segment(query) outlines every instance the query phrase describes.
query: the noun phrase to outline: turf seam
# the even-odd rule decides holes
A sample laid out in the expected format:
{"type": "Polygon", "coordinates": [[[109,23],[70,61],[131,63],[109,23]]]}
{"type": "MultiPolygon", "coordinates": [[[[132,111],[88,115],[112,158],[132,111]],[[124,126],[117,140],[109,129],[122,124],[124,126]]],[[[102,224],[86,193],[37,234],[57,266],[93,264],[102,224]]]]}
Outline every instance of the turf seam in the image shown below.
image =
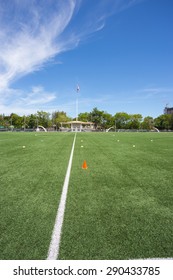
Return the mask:
{"type": "Polygon", "coordinates": [[[60,245],[61,237],[61,233],[64,217],[66,203],[68,188],[71,170],[73,157],[74,150],[76,138],[76,132],[75,134],[72,147],[70,156],[67,169],[63,187],[60,201],[56,216],[55,222],[52,234],[51,241],[49,247],[48,253],[47,260],[54,260],[58,259],[60,245]]]}

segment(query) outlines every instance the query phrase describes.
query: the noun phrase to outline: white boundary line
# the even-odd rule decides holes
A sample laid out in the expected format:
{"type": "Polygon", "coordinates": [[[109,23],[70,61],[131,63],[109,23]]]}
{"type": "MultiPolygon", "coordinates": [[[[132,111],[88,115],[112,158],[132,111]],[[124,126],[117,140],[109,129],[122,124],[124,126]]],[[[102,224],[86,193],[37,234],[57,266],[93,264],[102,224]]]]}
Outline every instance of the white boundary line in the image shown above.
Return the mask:
{"type": "Polygon", "coordinates": [[[63,187],[61,197],[59,206],[57,212],[54,228],[52,234],[51,240],[48,252],[47,260],[55,260],[58,258],[60,243],[62,226],[63,224],[65,210],[68,187],[71,170],[73,156],[76,138],[76,132],[75,134],[72,147],[69,161],[67,169],[63,187]]]}

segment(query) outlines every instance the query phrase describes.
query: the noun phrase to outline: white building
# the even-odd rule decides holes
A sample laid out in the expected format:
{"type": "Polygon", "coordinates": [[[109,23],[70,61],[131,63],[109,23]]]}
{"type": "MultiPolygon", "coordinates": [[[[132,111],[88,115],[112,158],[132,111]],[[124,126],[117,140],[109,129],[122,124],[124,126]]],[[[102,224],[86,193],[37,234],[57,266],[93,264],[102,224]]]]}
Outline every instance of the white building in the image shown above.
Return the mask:
{"type": "Polygon", "coordinates": [[[63,131],[67,131],[68,130],[66,126],[69,125],[70,125],[70,128],[69,128],[71,132],[75,132],[90,131],[94,130],[94,124],[91,122],[85,122],[79,121],[75,120],[77,121],[73,121],[65,122],[61,123],[61,129],[59,130],[63,131]]]}

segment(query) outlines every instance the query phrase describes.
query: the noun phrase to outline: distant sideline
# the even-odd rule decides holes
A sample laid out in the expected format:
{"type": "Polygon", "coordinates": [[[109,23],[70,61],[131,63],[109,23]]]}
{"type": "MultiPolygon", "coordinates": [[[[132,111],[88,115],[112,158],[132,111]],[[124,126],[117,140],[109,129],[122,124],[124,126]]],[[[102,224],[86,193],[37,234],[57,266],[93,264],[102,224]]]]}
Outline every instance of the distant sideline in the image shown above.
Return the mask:
{"type": "MultiPolygon", "coordinates": [[[[92,132],[105,132],[109,133],[112,132],[116,133],[125,132],[156,132],[173,132],[173,130],[158,130],[160,131],[153,130],[137,129],[112,129],[108,131],[105,130],[107,129],[98,129],[94,130],[88,131],[85,130],[81,132],[87,132],[85,133],[92,132]]],[[[0,132],[34,132],[38,133],[43,132],[45,131],[40,129],[39,131],[36,129],[21,129],[15,128],[11,129],[7,128],[0,128],[0,132]]],[[[62,132],[72,132],[69,130],[59,130],[47,129],[47,132],[61,133],[62,132]]]]}

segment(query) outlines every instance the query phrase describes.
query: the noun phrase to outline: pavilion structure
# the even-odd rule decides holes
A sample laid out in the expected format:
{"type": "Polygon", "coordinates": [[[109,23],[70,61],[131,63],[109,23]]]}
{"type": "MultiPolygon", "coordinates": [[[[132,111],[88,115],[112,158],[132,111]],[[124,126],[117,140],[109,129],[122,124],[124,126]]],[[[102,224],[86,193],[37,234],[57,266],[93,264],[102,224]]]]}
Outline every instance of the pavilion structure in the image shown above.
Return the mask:
{"type": "Polygon", "coordinates": [[[65,122],[61,123],[61,127],[60,130],[63,131],[80,132],[84,131],[85,132],[94,130],[94,124],[91,122],[85,122],[76,120],[74,121],[65,122]],[[67,127],[70,125],[70,128],[67,127]]]}

